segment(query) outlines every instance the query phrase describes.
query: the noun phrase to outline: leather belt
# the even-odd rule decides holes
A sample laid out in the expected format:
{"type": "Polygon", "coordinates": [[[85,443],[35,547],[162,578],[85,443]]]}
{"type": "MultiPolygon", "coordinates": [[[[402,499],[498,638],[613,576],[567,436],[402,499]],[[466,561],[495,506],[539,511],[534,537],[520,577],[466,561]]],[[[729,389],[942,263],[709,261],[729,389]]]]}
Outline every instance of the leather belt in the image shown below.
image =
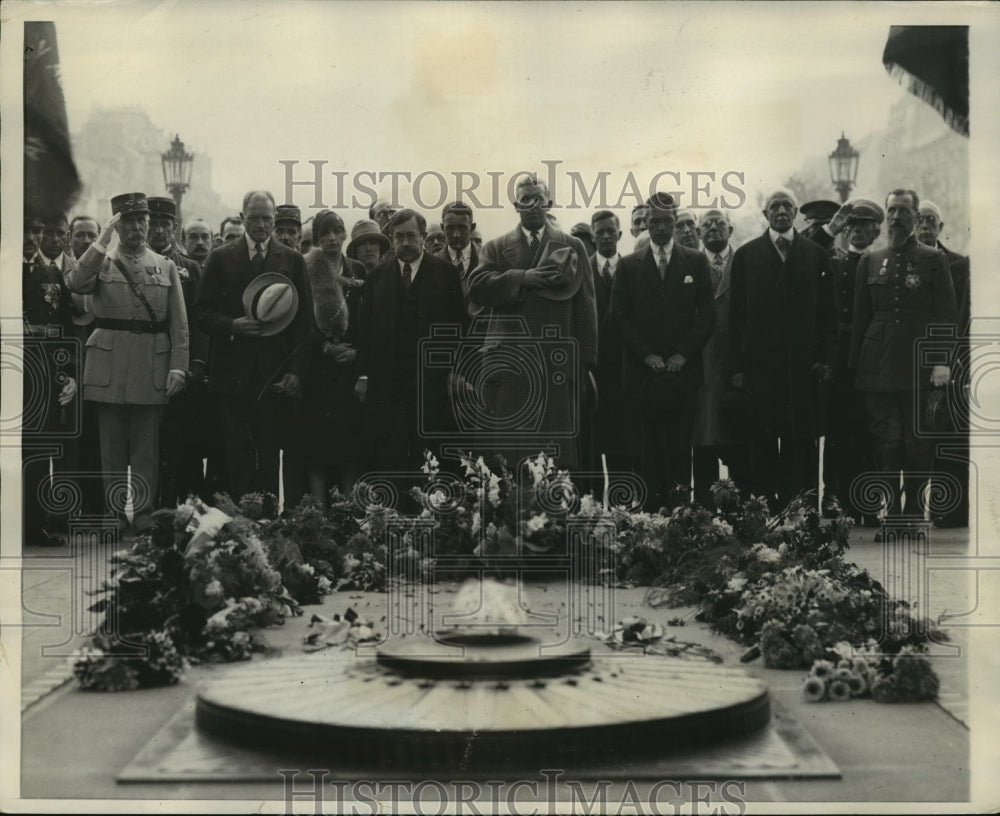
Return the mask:
{"type": "Polygon", "coordinates": [[[96,328],[121,331],[126,331],[139,334],[148,333],[165,333],[169,331],[169,321],[153,321],[138,319],[128,320],[124,319],[102,318],[98,317],[95,322],[96,328]]]}

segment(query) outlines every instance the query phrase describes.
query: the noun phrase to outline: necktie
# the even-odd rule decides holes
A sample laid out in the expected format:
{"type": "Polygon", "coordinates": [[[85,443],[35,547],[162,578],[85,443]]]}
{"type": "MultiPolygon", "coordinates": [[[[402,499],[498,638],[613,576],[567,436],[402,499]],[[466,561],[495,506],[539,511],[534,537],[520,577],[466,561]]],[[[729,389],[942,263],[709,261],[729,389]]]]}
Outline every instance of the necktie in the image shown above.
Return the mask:
{"type": "Polygon", "coordinates": [[[606,260],[604,266],[602,270],[602,276],[609,284],[611,281],[611,275],[610,260],[606,260]]]}
{"type": "Polygon", "coordinates": [[[531,231],[531,241],[529,247],[532,261],[532,265],[537,257],[540,244],[538,235],[538,231],[531,231]]]}
{"type": "Polygon", "coordinates": [[[664,246],[659,246],[658,260],[657,264],[662,282],[665,278],[667,269],[667,259],[664,246]]]}
{"type": "Polygon", "coordinates": [[[725,264],[725,263],[721,255],[716,254],[712,261],[711,275],[713,287],[713,289],[717,289],[721,281],[725,264]]]}
{"type": "Polygon", "coordinates": [[[455,256],[455,267],[460,277],[464,274],[465,269],[464,268],[463,258],[460,253],[455,256]]]}
{"type": "Polygon", "coordinates": [[[405,264],[404,265],[402,273],[402,280],[404,289],[409,289],[412,281],[412,269],[409,263],[405,264]]]}
{"type": "Polygon", "coordinates": [[[790,246],[790,241],[783,236],[779,236],[776,240],[776,244],[783,261],[787,256],[788,250],[790,246]]]}
{"type": "Polygon", "coordinates": [[[261,271],[264,264],[264,258],[263,249],[260,243],[255,243],[255,253],[252,259],[252,264],[255,271],[259,273],[261,271]]]}

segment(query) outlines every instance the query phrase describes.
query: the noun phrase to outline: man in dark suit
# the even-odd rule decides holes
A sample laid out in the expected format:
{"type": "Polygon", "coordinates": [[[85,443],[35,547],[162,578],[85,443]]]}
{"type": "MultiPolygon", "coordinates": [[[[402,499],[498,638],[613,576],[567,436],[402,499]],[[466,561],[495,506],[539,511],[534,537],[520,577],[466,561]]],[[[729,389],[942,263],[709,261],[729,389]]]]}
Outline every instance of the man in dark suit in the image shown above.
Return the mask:
{"type": "Polygon", "coordinates": [[[432,445],[421,428],[420,420],[442,422],[450,415],[451,372],[440,368],[425,368],[419,354],[419,341],[431,338],[434,327],[458,327],[463,333],[468,321],[459,279],[452,264],[423,251],[427,224],[422,215],[408,208],[398,211],[386,226],[392,236],[393,256],[370,271],[365,282],[359,321],[356,396],[365,403],[374,468],[383,473],[415,470],[422,464],[422,451],[432,445]]]}
{"type": "Polygon", "coordinates": [[[798,208],[794,194],[781,188],[767,197],[764,213],[769,225],[767,232],[737,249],[732,262],[730,320],[730,385],[749,389],[755,414],[750,466],[750,492],[766,498],[773,512],[779,511],[802,490],[818,491],[819,382],[831,382],[837,343],[837,319],[829,252],[801,236],[792,226],[798,208]]]}
{"type": "Polygon", "coordinates": [[[969,367],[969,327],[971,307],[970,258],[955,252],[942,244],[940,240],[944,225],[940,208],[933,202],[924,200],[920,203],[917,236],[919,243],[942,250],[948,259],[958,311],[958,323],[955,330],[956,342],[952,359],[953,382],[949,384],[951,408],[949,412],[951,419],[950,433],[935,443],[934,470],[951,474],[961,487],[956,501],[944,512],[932,506],[931,513],[937,527],[968,527],[969,503],[969,410],[968,393],[969,367]]]}
{"type": "Polygon", "coordinates": [[[243,201],[244,236],[214,250],[209,256],[194,306],[195,324],[210,337],[209,392],[218,396],[232,493],[237,498],[251,491],[268,491],[278,495],[280,452],[283,426],[287,425],[288,400],[301,397],[301,379],[308,364],[313,323],[313,308],[302,255],[271,238],[276,208],[272,193],[252,190],[243,201]],[[245,288],[255,277],[269,273],[281,274],[293,284],[298,296],[298,309],[290,325],[270,335],[265,324],[245,314],[242,299],[245,288]]]}
{"type": "Polygon", "coordinates": [[[597,308],[598,330],[598,361],[596,373],[598,406],[592,418],[584,417],[583,436],[584,461],[587,468],[596,473],[602,470],[601,454],[605,454],[609,471],[630,471],[638,467],[638,451],[630,452],[627,444],[625,396],[622,383],[623,371],[623,348],[611,308],[611,295],[613,283],[621,261],[618,246],[622,233],[618,217],[608,209],[594,212],[591,223],[597,250],[590,258],[597,308]]]}
{"type": "Polygon", "coordinates": [[[710,273],[705,255],[674,242],[677,207],[672,195],[658,192],[647,201],[650,245],[622,259],[612,286],[612,310],[625,351],[623,385],[631,408],[628,426],[640,434],[637,446],[642,452],[640,471],[647,485],[647,508],[673,507],[689,500],[691,475],[690,445],[695,396],[703,378],[702,351],[712,333],[715,317],[710,273]]]}
{"type": "Polygon", "coordinates": [[[705,255],[709,262],[716,316],[714,330],[703,351],[704,387],[699,390],[692,439],[694,498],[702,507],[713,508],[710,489],[720,476],[719,460],[727,466],[730,479],[741,487],[746,487],[747,440],[740,435],[723,408],[729,392],[728,370],[729,316],[731,269],[734,250],[730,242],[732,227],[728,213],[721,209],[709,209],[703,215],[701,229],[705,255]]]}
{"type": "MultiPolygon", "coordinates": [[[[69,353],[73,331],[71,298],[63,276],[76,265],[64,250],[68,233],[68,221],[63,213],[41,221],[34,244],[37,248],[22,263],[22,311],[24,334],[23,363],[23,393],[25,406],[35,406],[33,428],[22,432],[22,484],[24,535],[24,546],[61,546],[65,541],[53,534],[54,526],[64,526],[65,519],[56,519],[42,497],[50,492],[42,488],[49,475],[51,457],[53,471],[72,471],[75,463],[69,435],[73,401],[77,398],[76,371],[76,355],[69,353]]],[[[32,219],[25,214],[26,233],[32,219]]],[[[29,255],[30,247],[25,239],[25,256],[29,255]]]]}
{"type": "Polygon", "coordinates": [[[520,223],[514,230],[484,244],[479,264],[470,277],[471,300],[491,310],[489,331],[484,347],[483,368],[501,371],[496,380],[495,420],[489,430],[497,432],[496,444],[502,447],[512,466],[543,451],[555,454],[560,468],[578,468],[580,419],[597,359],[597,316],[593,280],[586,251],[580,240],[557,229],[547,217],[552,204],[546,182],[536,176],[524,175],[514,189],[520,223]],[[517,370],[510,361],[523,354],[524,363],[517,370]]]}
{"type": "MultiPolygon", "coordinates": [[[[191,494],[208,499],[217,491],[225,489],[215,472],[221,464],[218,460],[209,464],[215,478],[207,484],[202,466],[211,440],[219,435],[220,429],[211,421],[207,403],[208,399],[204,384],[206,380],[209,338],[192,324],[189,328],[190,372],[185,390],[171,398],[165,409],[160,429],[160,505],[171,506],[191,494]]],[[[200,263],[178,252],[174,242],[176,223],[176,204],[171,197],[149,197],[150,221],[147,243],[153,251],[174,262],[177,269],[188,314],[193,314],[195,295],[203,277],[200,263]]]]}
{"type": "Polygon", "coordinates": [[[461,283],[463,295],[470,318],[482,311],[481,307],[473,303],[469,296],[469,277],[472,271],[478,265],[479,255],[471,240],[472,233],[476,228],[471,208],[463,202],[457,201],[446,205],[443,209],[441,227],[446,237],[447,245],[437,253],[438,257],[451,263],[461,283]]]}

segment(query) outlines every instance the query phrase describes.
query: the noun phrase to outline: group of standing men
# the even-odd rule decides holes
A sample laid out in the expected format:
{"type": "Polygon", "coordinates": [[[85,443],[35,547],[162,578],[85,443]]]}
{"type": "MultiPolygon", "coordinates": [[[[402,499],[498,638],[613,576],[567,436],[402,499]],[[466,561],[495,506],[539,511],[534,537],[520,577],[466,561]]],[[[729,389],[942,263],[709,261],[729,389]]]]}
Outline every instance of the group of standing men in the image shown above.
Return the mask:
{"type": "MultiPolygon", "coordinates": [[[[26,218],[24,281],[25,333],[75,333],[87,342],[82,370],[64,363],[49,399],[52,417],[77,398],[76,379],[82,372],[85,423],[96,424],[104,476],[132,471],[134,524],[142,527],[150,510],[191,493],[277,491],[283,451],[285,506],[331,485],[310,468],[325,465],[340,487],[364,472],[409,473],[442,442],[504,456],[512,464],[546,450],[572,471],[637,471],[645,482],[646,508],[674,507],[692,496],[708,506],[721,461],[744,492],[764,497],[775,512],[802,490],[818,490],[820,436],[825,436],[823,511],[843,510],[863,521],[869,511],[855,506],[852,484],[865,472],[880,472],[886,512],[924,517],[920,497],[933,469],[933,445],[919,427],[934,389],[949,388],[958,338],[968,321],[968,262],[935,247],[942,214],[910,190],[893,190],[884,205],[859,198],[843,206],[808,238],[792,227],[799,205],[788,190],[774,191],[765,201],[766,232],[734,249],[731,222],[725,210],[680,211],[672,195],[659,192],[631,214],[637,251],[621,256],[619,217],[606,209],[593,214],[589,229],[565,234],[556,225],[545,181],[525,176],[516,187],[517,228],[478,248],[473,211],[462,201],[445,206],[439,228],[429,230],[421,213],[378,206],[348,234],[338,213],[323,210],[303,237],[300,212],[263,191],[248,192],[237,227],[215,248],[210,227],[198,218],[184,226],[184,253],[175,247],[173,201],[130,193],[112,200],[113,219],[102,231],[94,219],[76,218],[81,239],[62,217],[39,224],[26,218]],[[931,326],[953,326],[952,341],[929,339],[931,326]],[[870,251],[885,220],[890,246],[870,251]],[[314,452],[336,450],[336,463],[314,452]],[[331,381],[345,382],[328,401],[331,381]],[[849,249],[832,248],[842,232],[849,249]],[[451,356],[430,353],[451,343],[451,356]]],[[[51,539],[30,485],[25,464],[26,534],[51,539]]]]}

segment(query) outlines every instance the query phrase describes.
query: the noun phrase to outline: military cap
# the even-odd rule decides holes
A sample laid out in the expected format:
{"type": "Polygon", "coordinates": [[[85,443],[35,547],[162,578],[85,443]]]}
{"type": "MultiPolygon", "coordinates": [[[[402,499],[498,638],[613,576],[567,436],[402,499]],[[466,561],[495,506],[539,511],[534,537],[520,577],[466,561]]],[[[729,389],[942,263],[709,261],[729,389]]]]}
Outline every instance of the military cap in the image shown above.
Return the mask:
{"type": "Polygon", "coordinates": [[[291,222],[299,226],[302,225],[300,208],[296,205],[292,204],[284,204],[276,206],[275,223],[284,222],[291,222]]]}
{"type": "Polygon", "coordinates": [[[841,205],[831,200],[814,200],[801,205],[799,212],[807,221],[825,223],[829,222],[840,208],[841,205]]]}
{"type": "Polygon", "coordinates": [[[852,209],[849,216],[848,221],[857,220],[869,220],[874,221],[879,224],[883,223],[885,218],[883,208],[875,202],[868,199],[859,198],[852,201],[852,209]]]}
{"type": "Polygon", "coordinates": [[[149,197],[147,202],[150,214],[155,215],[168,216],[172,218],[176,218],[176,204],[172,198],[164,197],[149,197]]]}
{"type": "Polygon", "coordinates": [[[146,196],[143,192],[133,192],[118,195],[111,198],[111,206],[113,215],[137,213],[148,214],[150,213],[146,196]]]}

